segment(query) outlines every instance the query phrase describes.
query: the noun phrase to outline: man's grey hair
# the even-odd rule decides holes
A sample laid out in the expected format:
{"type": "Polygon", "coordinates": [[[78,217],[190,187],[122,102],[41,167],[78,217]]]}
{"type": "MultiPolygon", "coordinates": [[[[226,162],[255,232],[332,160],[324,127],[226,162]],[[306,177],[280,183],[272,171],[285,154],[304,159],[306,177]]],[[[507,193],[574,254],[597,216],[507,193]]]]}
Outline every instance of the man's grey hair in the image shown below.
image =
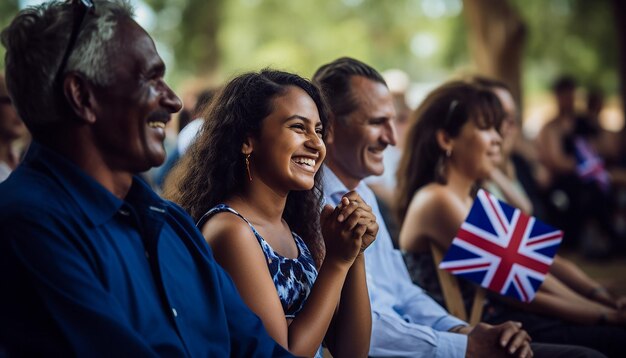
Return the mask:
{"type": "MultiPolygon", "coordinates": [[[[75,10],[74,5],[68,2],[52,1],[36,6],[27,8],[19,12],[10,25],[2,31],[1,40],[6,49],[6,80],[9,91],[19,114],[36,138],[37,133],[57,124],[68,120],[68,108],[60,86],[54,81],[69,42],[73,26],[75,10]]],[[[116,26],[122,21],[134,18],[132,7],[124,0],[94,0],[95,10],[88,10],[71,54],[59,80],[63,80],[63,75],[71,71],[78,72],[94,85],[107,86],[114,80],[110,60],[116,54],[115,41],[111,41],[115,33],[116,26]]]]}

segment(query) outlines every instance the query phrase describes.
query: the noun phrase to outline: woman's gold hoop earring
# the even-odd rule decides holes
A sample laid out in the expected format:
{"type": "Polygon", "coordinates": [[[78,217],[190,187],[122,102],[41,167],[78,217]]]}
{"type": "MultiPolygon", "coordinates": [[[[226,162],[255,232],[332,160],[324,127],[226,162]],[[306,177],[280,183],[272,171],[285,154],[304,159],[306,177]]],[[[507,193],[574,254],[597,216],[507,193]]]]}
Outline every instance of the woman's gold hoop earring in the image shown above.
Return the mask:
{"type": "Polygon", "coordinates": [[[252,178],[250,170],[250,161],[249,163],[250,154],[246,154],[245,159],[246,170],[248,175],[249,181],[252,181],[252,178]]]}

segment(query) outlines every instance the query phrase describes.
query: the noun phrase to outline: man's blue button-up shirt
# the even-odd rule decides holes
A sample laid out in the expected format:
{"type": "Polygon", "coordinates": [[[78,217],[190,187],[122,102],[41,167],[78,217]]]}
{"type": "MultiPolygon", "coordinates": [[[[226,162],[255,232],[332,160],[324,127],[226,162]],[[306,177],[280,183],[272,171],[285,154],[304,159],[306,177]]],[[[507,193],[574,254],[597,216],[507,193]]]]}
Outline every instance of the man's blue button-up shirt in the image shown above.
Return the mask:
{"type": "Polygon", "coordinates": [[[187,214],[179,207],[158,197],[142,180],[135,178],[126,199],[120,200],[73,164],[46,147],[33,142],[23,163],[0,187],[0,316],[0,344],[9,354],[71,356],[131,356],[208,357],[289,355],[267,335],[260,320],[244,304],[229,277],[216,263],[208,246],[187,214]]]}

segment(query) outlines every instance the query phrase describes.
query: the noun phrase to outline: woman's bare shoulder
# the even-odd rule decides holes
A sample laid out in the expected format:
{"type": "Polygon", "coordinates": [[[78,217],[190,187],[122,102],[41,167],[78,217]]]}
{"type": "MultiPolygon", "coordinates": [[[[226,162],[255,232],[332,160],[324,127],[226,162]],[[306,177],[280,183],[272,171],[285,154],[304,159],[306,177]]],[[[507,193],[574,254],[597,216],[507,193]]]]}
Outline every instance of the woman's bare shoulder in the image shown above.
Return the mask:
{"type": "Polygon", "coordinates": [[[463,203],[451,189],[441,184],[429,184],[418,191],[415,195],[408,211],[404,223],[410,226],[403,225],[401,232],[401,242],[407,248],[411,248],[415,251],[426,249],[425,243],[431,241],[438,243],[443,248],[447,248],[451,239],[463,220],[466,214],[463,208],[463,203]]]}
{"type": "Polygon", "coordinates": [[[233,213],[227,212],[220,212],[211,217],[201,228],[202,233],[205,239],[212,247],[216,245],[237,245],[243,243],[249,243],[251,239],[255,239],[254,234],[249,224],[245,220],[233,213]]]}
{"type": "Polygon", "coordinates": [[[428,250],[434,233],[434,224],[439,222],[441,216],[439,207],[441,198],[447,195],[440,184],[432,183],[421,188],[414,195],[405,216],[399,237],[399,244],[402,249],[411,252],[424,252],[428,250]]]}
{"type": "Polygon", "coordinates": [[[431,183],[420,189],[413,197],[409,210],[413,212],[425,212],[423,211],[431,212],[436,211],[439,215],[441,210],[453,203],[457,200],[451,190],[444,185],[437,183],[431,183]]]}

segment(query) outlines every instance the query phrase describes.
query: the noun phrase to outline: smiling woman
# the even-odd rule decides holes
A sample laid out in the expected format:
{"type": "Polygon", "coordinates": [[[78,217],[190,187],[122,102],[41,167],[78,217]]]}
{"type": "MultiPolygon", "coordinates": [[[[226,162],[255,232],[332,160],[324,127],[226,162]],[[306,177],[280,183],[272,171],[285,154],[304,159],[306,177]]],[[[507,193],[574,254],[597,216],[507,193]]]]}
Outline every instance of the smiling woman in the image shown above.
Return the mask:
{"type": "MultiPolygon", "coordinates": [[[[476,286],[469,281],[450,277],[445,272],[437,271],[437,251],[446,252],[469,212],[477,186],[482,181],[489,179],[502,159],[500,133],[510,135],[506,118],[515,117],[515,109],[510,106],[503,107],[501,94],[494,90],[495,85],[454,81],[443,85],[433,91],[413,114],[406,141],[411,144],[401,159],[398,175],[400,205],[398,209],[402,224],[399,240],[409,272],[413,281],[426,289],[433,298],[443,303],[444,297],[453,306],[453,295],[460,292],[460,311],[469,312],[475,296],[476,286]],[[457,285],[456,293],[449,289],[457,285]]],[[[478,319],[491,324],[498,324],[508,320],[519,321],[535,342],[578,345],[595,349],[611,357],[624,356],[624,341],[626,333],[623,328],[610,325],[624,325],[626,318],[622,300],[613,300],[603,288],[586,277],[582,271],[557,255],[546,278],[531,303],[522,303],[491,293],[485,304],[484,314],[478,319]]]]}
{"type": "Polygon", "coordinates": [[[371,319],[362,252],[374,239],[378,228],[370,208],[354,193],[348,193],[337,208],[326,206],[321,214],[321,165],[326,155],[325,138],[328,116],[318,90],[309,82],[296,75],[278,71],[266,70],[239,76],[227,84],[203,116],[206,120],[198,138],[166,181],[165,195],[181,205],[196,219],[217,260],[229,273],[246,303],[260,317],[271,336],[292,353],[299,356],[319,356],[323,339],[334,356],[366,356],[369,346],[371,319]]]}

